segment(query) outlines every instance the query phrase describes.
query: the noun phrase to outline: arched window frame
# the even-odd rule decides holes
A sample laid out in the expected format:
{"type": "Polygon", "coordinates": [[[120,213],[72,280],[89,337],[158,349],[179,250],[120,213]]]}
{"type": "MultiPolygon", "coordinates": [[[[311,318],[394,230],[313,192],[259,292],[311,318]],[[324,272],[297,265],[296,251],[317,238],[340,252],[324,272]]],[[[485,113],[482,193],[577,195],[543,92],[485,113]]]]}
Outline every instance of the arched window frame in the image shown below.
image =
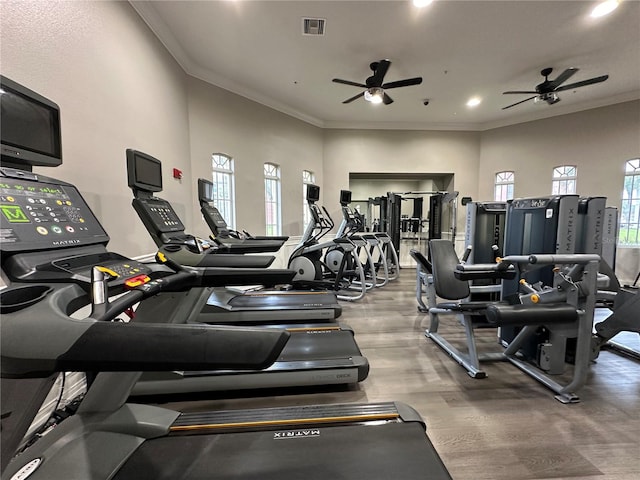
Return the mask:
{"type": "Polygon", "coordinates": [[[281,171],[280,166],[273,163],[264,163],[265,200],[265,213],[266,235],[273,236],[277,236],[282,235],[281,208],[281,171]]]}
{"type": "Polygon", "coordinates": [[[622,194],[618,242],[619,245],[640,247],[640,157],[626,162],[625,167],[625,174],[622,194]]]}
{"type": "Polygon", "coordinates": [[[235,209],[235,188],[234,159],[229,155],[222,153],[213,153],[211,158],[212,166],[212,177],[214,204],[219,211],[229,227],[235,229],[236,220],[235,209]]]}
{"type": "Polygon", "coordinates": [[[573,165],[564,165],[560,166],[554,167],[552,177],[552,195],[576,194],[577,190],[577,166],[573,165]]]}
{"type": "Polygon", "coordinates": [[[514,198],[514,193],[515,173],[512,171],[503,171],[501,172],[497,172],[495,176],[494,187],[494,201],[501,201],[503,202],[514,198]]]}

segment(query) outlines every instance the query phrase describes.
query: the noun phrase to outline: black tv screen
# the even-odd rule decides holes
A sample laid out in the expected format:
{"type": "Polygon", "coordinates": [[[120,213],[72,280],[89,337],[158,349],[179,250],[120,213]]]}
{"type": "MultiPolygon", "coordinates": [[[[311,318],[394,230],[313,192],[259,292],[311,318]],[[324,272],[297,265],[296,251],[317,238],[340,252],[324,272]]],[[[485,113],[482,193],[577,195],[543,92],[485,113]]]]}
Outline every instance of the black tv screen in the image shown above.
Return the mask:
{"type": "Polygon", "coordinates": [[[316,185],[312,184],[307,184],[307,193],[306,197],[308,202],[313,203],[319,201],[320,195],[320,187],[316,185]]]}
{"type": "Polygon", "coordinates": [[[129,187],[150,192],[158,192],[162,191],[162,176],[161,161],[149,155],[139,151],[131,149],[127,149],[126,153],[127,159],[127,163],[128,183],[129,187]]]}
{"type": "Polygon", "coordinates": [[[199,201],[209,202],[213,202],[214,198],[213,197],[213,183],[205,179],[199,178],[198,181],[198,193],[199,201]]]}
{"type": "Polygon", "coordinates": [[[352,202],[351,201],[352,196],[352,192],[348,190],[341,190],[340,193],[340,204],[343,205],[347,205],[352,202]]]}
{"type": "Polygon", "coordinates": [[[1,154],[3,163],[8,163],[20,166],[59,166],[62,162],[60,114],[58,105],[42,96],[15,82],[0,75],[0,118],[1,154]]]}

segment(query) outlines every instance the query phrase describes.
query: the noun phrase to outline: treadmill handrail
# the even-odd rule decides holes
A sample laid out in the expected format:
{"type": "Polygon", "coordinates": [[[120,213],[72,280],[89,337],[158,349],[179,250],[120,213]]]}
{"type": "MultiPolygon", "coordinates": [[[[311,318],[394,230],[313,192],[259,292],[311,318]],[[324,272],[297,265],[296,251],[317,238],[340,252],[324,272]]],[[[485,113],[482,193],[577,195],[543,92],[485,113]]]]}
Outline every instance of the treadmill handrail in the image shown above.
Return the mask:
{"type": "Polygon", "coordinates": [[[265,368],[275,361],[289,336],[285,331],[232,327],[215,327],[198,325],[146,324],[108,322],[128,308],[142,300],[165,290],[179,290],[194,286],[205,286],[211,278],[217,283],[220,277],[212,276],[208,269],[188,269],[138,286],[121,296],[99,315],[80,320],[69,317],[68,312],[88,302],[86,292],[76,285],[60,285],[38,302],[2,316],[1,329],[2,376],[8,378],[35,378],[49,376],[52,372],[73,370],[88,371],[152,371],[172,369],[265,368]],[[242,342],[241,354],[235,346],[242,342]]]}

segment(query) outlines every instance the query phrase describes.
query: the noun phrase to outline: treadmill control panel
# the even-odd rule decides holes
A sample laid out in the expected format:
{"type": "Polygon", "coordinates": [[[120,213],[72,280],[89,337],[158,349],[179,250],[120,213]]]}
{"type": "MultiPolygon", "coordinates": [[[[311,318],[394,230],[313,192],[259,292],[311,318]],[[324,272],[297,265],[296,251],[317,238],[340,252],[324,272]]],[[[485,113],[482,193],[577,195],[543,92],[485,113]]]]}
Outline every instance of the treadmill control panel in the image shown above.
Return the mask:
{"type": "Polygon", "coordinates": [[[98,244],[106,244],[110,239],[76,188],[71,185],[38,181],[35,175],[30,178],[16,178],[2,175],[0,179],[0,251],[5,252],[19,252],[98,244]]]}
{"type": "Polygon", "coordinates": [[[185,228],[181,221],[169,202],[157,197],[151,197],[147,198],[135,198],[133,202],[133,206],[148,229],[157,235],[175,232],[182,232],[185,228]]]}
{"type": "Polygon", "coordinates": [[[208,204],[202,205],[201,211],[205,220],[205,221],[213,233],[215,235],[224,237],[228,236],[228,226],[217,208],[212,206],[208,204]]]}
{"type": "Polygon", "coordinates": [[[91,274],[91,270],[94,266],[107,275],[109,281],[118,279],[123,280],[141,275],[147,275],[151,273],[151,269],[146,265],[142,263],[112,252],[104,252],[99,254],[73,256],[71,257],[58,259],[51,262],[53,266],[68,273],[90,278],[91,274]]]}

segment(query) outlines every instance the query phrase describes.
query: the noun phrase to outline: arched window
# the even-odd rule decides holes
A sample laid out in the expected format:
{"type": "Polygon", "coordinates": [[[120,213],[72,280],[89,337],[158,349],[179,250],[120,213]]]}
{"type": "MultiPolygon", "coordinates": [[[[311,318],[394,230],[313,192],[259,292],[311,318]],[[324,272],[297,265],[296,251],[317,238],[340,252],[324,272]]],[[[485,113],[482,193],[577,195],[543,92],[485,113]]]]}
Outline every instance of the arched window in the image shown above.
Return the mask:
{"type": "Polygon", "coordinates": [[[311,219],[311,213],[309,209],[307,199],[306,201],[307,193],[307,185],[311,184],[315,184],[315,174],[312,172],[304,169],[302,173],[303,187],[303,231],[305,230],[311,219]]]}
{"type": "Polygon", "coordinates": [[[559,166],[554,168],[552,182],[552,195],[572,194],[576,194],[577,171],[577,167],[566,165],[564,166],[559,166]]]}
{"type": "Polygon", "coordinates": [[[265,194],[265,205],[266,235],[275,236],[281,235],[281,205],[280,182],[280,167],[272,163],[264,163],[265,194]]]}
{"type": "Polygon", "coordinates": [[[214,203],[216,207],[220,212],[230,229],[235,229],[235,205],[234,182],[234,160],[229,156],[222,153],[214,153],[212,156],[212,174],[214,203]]]}
{"type": "Polygon", "coordinates": [[[619,244],[623,245],[640,246],[640,158],[626,161],[625,170],[624,185],[622,195],[621,210],[619,232],[619,244]]]}
{"type": "Polygon", "coordinates": [[[495,177],[494,190],[494,201],[505,201],[513,199],[514,193],[514,183],[515,175],[513,171],[505,171],[496,173],[495,177]]]}

